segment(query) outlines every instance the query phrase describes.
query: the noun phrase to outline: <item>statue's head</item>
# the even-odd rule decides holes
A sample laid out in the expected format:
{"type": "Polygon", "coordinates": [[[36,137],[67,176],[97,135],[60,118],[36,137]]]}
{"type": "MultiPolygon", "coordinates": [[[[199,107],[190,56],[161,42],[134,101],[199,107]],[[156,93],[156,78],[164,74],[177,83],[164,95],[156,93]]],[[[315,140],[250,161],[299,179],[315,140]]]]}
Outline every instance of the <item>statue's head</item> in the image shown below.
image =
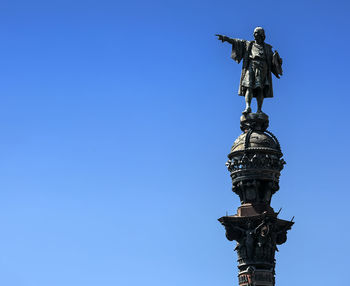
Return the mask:
{"type": "Polygon", "coordinates": [[[263,28],[261,27],[256,27],[254,30],[254,37],[256,41],[258,44],[262,44],[264,42],[265,38],[265,32],[263,28]]]}

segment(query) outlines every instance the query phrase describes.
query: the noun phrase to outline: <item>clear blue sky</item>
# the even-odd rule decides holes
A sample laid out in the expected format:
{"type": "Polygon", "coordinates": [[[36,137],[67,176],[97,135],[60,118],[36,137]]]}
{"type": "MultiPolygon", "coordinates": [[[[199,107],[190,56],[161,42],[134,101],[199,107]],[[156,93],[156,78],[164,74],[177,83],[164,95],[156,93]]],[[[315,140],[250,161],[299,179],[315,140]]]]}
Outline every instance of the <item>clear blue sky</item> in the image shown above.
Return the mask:
{"type": "Polygon", "coordinates": [[[282,206],[281,218],[290,219],[294,214],[296,223],[277,256],[277,285],[344,285],[349,263],[349,159],[349,66],[350,26],[348,1],[207,1],[203,0],[149,1],[134,0],[128,1],[0,1],[0,228],[0,286],[129,286],[148,285],[152,286],[237,285],[236,256],[233,243],[226,240],[223,229],[217,219],[227,212],[235,213],[240,201],[232,192],[229,174],[225,167],[226,155],[239,132],[239,117],[244,105],[243,98],[237,96],[241,66],[230,59],[230,46],[215,40],[214,33],[221,33],[233,37],[251,39],[255,26],[264,26],[267,40],[283,57],[284,77],[274,81],[275,98],[265,100],[264,111],[270,115],[270,129],[280,140],[287,164],[281,175],[280,189],[271,202],[276,211],[282,206]]]}

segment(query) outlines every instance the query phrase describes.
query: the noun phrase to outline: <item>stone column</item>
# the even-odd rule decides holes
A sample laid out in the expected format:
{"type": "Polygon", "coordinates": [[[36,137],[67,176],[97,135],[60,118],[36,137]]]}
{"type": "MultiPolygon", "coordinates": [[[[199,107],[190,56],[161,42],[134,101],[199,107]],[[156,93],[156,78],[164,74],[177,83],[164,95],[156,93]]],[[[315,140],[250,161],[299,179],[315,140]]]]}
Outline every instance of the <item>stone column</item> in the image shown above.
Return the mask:
{"type": "Polygon", "coordinates": [[[235,240],[237,243],[235,248],[238,256],[238,280],[240,286],[255,286],[262,285],[271,286],[275,285],[275,251],[279,251],[277,247],[287,241],[287,232],[295,222],[279,219],[278,215],[270,205],[273,194],[279,190],[279,177],[285,163],[278,140],[272,133],[267,130],[269,123],[268,115],[261,113],[250,113],[240,117],[240,127],[243,132],[235,141],[228,156],[229,160],[226,164],[232,179],[232,190],[239,196],[241,204],[235,215],[218,218],[220,222],[225,228],[227,239],[231,241],[235,240]]]}

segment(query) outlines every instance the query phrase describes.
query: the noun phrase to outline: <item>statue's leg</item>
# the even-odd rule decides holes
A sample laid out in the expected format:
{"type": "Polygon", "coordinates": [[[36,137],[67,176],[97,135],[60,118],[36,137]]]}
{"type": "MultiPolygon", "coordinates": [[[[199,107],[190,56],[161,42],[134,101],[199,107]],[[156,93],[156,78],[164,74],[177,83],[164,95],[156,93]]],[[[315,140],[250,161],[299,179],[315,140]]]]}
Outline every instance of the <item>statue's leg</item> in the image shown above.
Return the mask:
{"type": "Polygon", "coordinates": [[[251,103],[253,95],[253,91],[252,88],[246,88],[245,95],[246,108],[245,109],[242,113],[244,114],[251,113],[251,103]]]}
{"type": "Polygon", "coordinates": [[[259,88],[257,92],[256,98],[257,100],[257,113],[262,113],[262,106],[264,98],[264,92],[262,88],[259,88]]]}

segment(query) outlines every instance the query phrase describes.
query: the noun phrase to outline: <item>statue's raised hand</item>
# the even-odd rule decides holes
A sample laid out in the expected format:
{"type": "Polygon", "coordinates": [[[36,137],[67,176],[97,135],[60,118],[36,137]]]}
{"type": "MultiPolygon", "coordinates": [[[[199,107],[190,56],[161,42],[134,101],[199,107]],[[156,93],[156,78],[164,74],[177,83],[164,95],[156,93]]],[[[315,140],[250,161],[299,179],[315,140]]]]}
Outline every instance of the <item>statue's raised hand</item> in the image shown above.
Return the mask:
{"type": "Polygon", "coordinates": [[[225,42],[225,36],[223,35],[217,34],[214,36],[217,36],[219,41],[220,40],[223,42],[225,42]]]}

